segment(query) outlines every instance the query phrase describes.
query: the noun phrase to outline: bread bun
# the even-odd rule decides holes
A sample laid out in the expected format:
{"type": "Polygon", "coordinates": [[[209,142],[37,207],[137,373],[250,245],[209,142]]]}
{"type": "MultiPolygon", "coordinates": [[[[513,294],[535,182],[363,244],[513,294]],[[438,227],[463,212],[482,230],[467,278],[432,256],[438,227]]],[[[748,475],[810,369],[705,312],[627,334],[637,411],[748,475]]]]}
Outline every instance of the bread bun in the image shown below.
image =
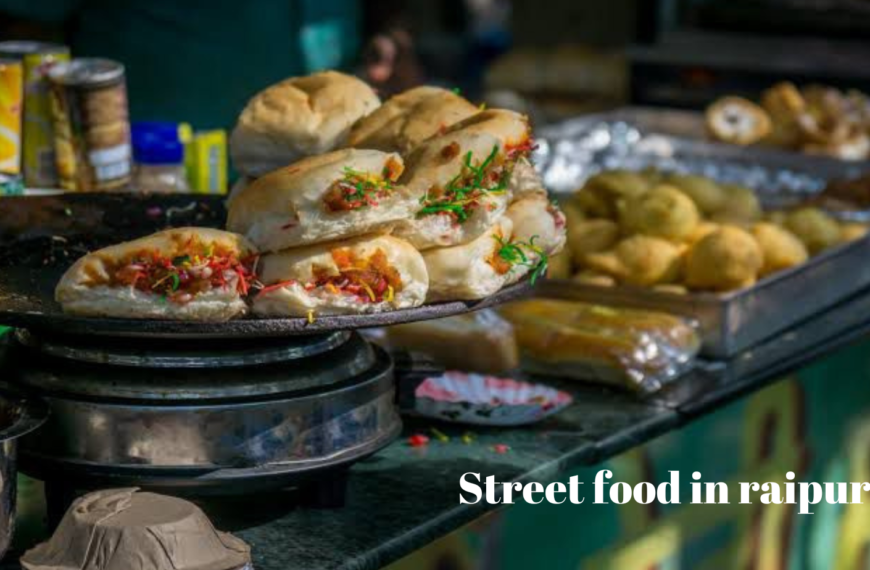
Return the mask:
{"type": "Polygon", "coordinates": [[[255,179],[252,177],[246,175],[242,175],[236,180],[230,188],[227,197],[226,202],[227,208],[240,192],[252,183],[255,179]]]}
{"type": "Polygon", "coordinates": [[[239,192],[229,205],[227,228],[243,234],[264,251],[276,251],[290,247],[319,243],[387,229],[399,221],[409,218],[419,206],[419,196],[411,193],[407,188],[392,184],[402,172],[403,164],[400,155],[373,150],[346,149],[305,159],[261,177],[239,192]],[[348,192],[363,193],[365,198],[347,200],[348,192]]]}
{"type": "Polygon", "coordinates": [[[238,234],[205,228],[177,228],[105,248],[82,257],[64,274],[56,288],[55,297],[66,313],[88,316],[223,321],[244,313],[246,306],[242,296],[246,293],[249,281],[253,276],[254,246],[238,234]]]}
{"type": "Polygon", "coordinates": [[[427,302],[451,300],[472,300],[484,298],[495,293],[504,286],[507,281],[511,267],[499,264],[498,253],[500,246],[499,240],[508,241],[511,237],[512,223],[509,218],[503,217],[481,235],[467,244],[427,250],[423,254],[430,280],[429,292],[427,302]]]}
{"type": "Polygon", "coordinates": [[[522,157],[517,160],[512,172],[508,187],[511,196],[514,201],[533,196],[547,197],[547,192],[539,175],[527,157],[522,157]]]}
{"type": "Polygon", "coordinates": [[[417,248],[423,250],[435,247],[447,247],[468,243],[483,234],[502,216],[511,198],[510,183],[514,166],[525,154],[530,138],[528,122],[524,116],[510,111],[492,110],[481,112],[449,128],[444,134],[433,137],[422,143],[408,156],[406,172],[399,181],[414,194],[421,197],[422,207],[415,216],[397,227],[395,234],[408,240],[417,248]],[[460,199],[456,189],[463,189],[464,194],[460,199]],[[479,177],[476,170],[483,173],[479,177]]]}
{"type": "Polygon", "coordinates": [[[328,152],[343,145],[351,126],[360,118],[370,113],[379,106],[380,101],[371,87],[356,77],[333,71],[325,71],[306,76],[290,78],[271,86],[255,95],[244,108],[230,137],[230,154],[235,168],[241,172],[255,177],[289,164],[303,157],[328,152]]]}
{"type": "Polygon", "coordinates": [[[271,317],[374,313],[420,306],[425,300],[429,281],[426,267],[421,254],[405,241],[389,236],[369,236],[264,255],[260,261],[260,278],[265,287],[254,297],[253,310],[258,315],[271,317]]]}
{"type": "Polygon", "coordinates": [[[348,139],[349,146],[407,153],[424,140],[442,131],[451,125],[478,112],[477,107],[459,95],[447,89],[429,86],[421,86],[406,91],[391,98],[370,114],[362,118],[352,127],[348,139]]]}
{"type": "Polygon", "coordinates": [[[509,272],[507,282],[509,284],[516,282],[532,270],[541,260],[541,252],[548,257],[556,255],[564,248],[566,240],[566,220],[563,213],[545,197],[534,195],[514,202],[507,210],[505,216],[511,220],[513,227],[511,241],[519,246],[527,257],[527,262],[517,265],[509,272]]]}

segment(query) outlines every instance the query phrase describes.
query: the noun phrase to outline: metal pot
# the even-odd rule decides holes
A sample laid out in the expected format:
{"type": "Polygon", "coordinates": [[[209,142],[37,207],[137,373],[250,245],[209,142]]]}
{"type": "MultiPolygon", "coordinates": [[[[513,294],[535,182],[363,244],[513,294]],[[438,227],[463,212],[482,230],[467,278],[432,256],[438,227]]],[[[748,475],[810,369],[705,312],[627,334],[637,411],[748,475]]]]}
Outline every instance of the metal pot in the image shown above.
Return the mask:
{"type": "Polygon", "coordinates": [[[0,560],[4,556],[11,542],[15,523],[17,484],[17,457],[18,439],[39,427],[46,419],[48,415],[47,405],[39,401],[25,398],[12,392],[0,390],[0,560]]]}

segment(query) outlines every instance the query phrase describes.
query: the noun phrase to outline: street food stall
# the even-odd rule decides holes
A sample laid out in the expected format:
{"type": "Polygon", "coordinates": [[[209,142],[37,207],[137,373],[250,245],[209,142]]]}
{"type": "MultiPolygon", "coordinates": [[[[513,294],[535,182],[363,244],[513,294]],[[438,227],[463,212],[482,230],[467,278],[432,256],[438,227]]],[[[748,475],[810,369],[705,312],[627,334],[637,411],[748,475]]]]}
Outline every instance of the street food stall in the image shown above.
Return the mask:
{"type": "MultiPolygon", "coordinates": [[[[855,568],[867,555],[862,504],[819,505],[813,517],[797,517],[793,508],[648,504],[556,505],[466,503],[458,500],[460,477],[470,472],[508,482],[588,480],[604,466],[628,483],[665,481],[674,470],[709,481],[780,481],[789,470],[803,481],[866,481],[870,293],[870,97],[860,91],[778,82],[753,97],[725,95],[698,112],[636,107],[535,122],[525,113],[465,97],[460,90],[425,84],[384,97],[355,75],[329,70],[294,76],[253,92],[230,132],[171,122],[130,120],[123,62],[72,55],[63,45],[16,41],[0,44],[0,293],[0,568],[349,569],[460,568],[855,568]]],[[[577,50],[509,56],[493,67],[492,84],[503,87],[539,62],[569,70],[577,50]]],[[[623,92],[619,58],[584,53],[623,92]]]]}

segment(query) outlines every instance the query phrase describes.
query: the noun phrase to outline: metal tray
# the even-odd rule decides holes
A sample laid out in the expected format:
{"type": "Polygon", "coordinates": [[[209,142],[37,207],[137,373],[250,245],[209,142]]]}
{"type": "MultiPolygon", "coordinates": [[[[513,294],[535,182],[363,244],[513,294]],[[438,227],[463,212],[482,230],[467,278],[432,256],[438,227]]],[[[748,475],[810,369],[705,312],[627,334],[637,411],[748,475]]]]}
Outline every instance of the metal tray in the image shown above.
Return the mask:
{"type": "MultiPolygon", "coordinates": [[[[743,184],[756,190],[765,208],[786,207],[811,197],[823,189],[828,179],[857,175],[870,168],[869,163],[849,163],[821,157],[810,157],[789,153],[695,141],[667,135],[649,133],[619,118],[612,120],[607,115],[568,121],[541,130],[536,163],[548,188],[558,195],[572,192],[583,184],[588,177],[602,170],[614,168],[640,169],[650,165],[663,170],[701,174],[723,182],[743,184]]],[[[599,287],[558,280],[546,281],[541,290],[543,295],[667,311],[696,318],[699,322],[703,339],[702,354],[714,358],[726,358],[816,314],[870,285],[870,236],[822,253],[801,265],[765,278],[752,287],[724,294],[698,293],[683,295],[663,293],[630,286],[599,287]]],[[[854,218],[867,218],[867,212],[852,212],[854,218]]]]}

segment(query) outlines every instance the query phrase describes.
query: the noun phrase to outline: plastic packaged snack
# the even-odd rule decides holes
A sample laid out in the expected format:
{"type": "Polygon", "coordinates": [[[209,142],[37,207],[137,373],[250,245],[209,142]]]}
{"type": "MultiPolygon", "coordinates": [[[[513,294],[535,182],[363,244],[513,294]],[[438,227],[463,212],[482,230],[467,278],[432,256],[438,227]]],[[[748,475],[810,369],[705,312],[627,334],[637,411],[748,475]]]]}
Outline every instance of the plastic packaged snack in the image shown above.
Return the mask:
{"type": "Polygon", "coordinates": [[[608,307],[570,301],[543,299],[533,299],[507,304],[499,310],[514,326],[520,350],[522,368],[529,373],[581,380],[618,386],[645,394],[656,392],[692,367],[700,346],[700,339],[693,324],[682,318],[659,312],[608,307]]]}
{"type": "Polygon", "coordinates": [[[495,374],[515,369],[519,366],[518,349],[512,325],[490,308],[474,313],[434,320],[398,325],[386,329],[387,344],[392,348],[424,353],[448,369],[495,374]]]}

